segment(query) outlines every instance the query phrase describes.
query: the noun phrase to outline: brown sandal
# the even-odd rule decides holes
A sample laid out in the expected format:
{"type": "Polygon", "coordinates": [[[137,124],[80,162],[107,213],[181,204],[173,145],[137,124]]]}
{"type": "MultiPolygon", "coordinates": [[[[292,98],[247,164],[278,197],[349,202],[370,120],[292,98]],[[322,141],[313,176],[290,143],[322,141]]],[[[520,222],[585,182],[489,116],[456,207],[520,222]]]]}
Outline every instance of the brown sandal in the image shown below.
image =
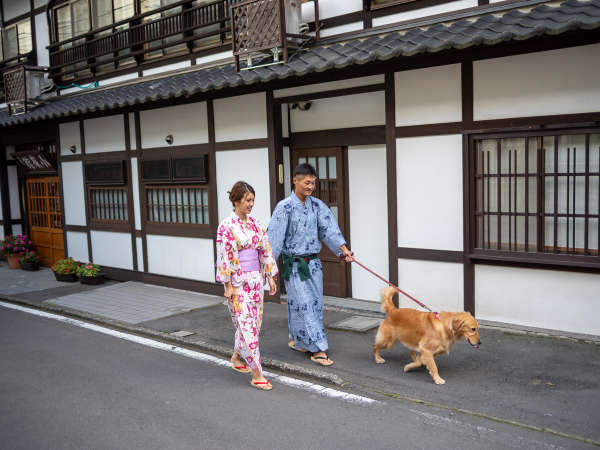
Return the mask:
{"type": "Polygon", "coordinates": [[[334,361],[330,360],[327,355],[323,356],[315,356],[313,355],[310,357],[311,361],[312,361],[320,365],[325,366],[330,366],[334,364],[334,361]]]}
{"type": "Polygon", "coordinates": [[[269,391],[273,389],[273,387],[270,382],[269,380],[262,382],[251,380],[250,384],[256,388],[265,391],[269,391]]]}
{"type": "Polygon", "coordinates": [[[294,340],[292,340],[288,342],[288,347],[292,349],[293,350],[303,353],[307,353],[308,351],[308,350],[301,348],[296,347],[295,344],[294,340]]]}
{"type": "Polygon", "coordinates": [[[232,369],[238,372],[243,373],[249,373],[252,371],[246,366],[248,365],[244,364],[239,366],[237,366],[232,363],[232,369]]]}

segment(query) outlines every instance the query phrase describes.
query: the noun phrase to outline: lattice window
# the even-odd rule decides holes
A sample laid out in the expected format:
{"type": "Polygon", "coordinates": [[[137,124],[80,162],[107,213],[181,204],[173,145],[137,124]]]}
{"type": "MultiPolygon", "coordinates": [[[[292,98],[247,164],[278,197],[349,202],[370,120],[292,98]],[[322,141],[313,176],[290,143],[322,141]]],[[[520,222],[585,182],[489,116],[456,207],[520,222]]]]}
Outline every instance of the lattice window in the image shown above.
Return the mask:
{"type": "Polygon", "coordinates": [[[30,226],[40,228],[53,228],[58,229],[62,228],[62,221],[60,205],[60,192],[59,183],[57,179],[38,178],[27,180],[27,202],[28,214],[30,218],[30,226]]]}
{"type": "Polygon", "coordinates": [[[473,140],[471,149],[474,163],[475,236],[474,249],[479,250],[510,252],[530,252],[598,256],[600,236],[600,130],[572,131],[566,130],[540,136],[529,134],[482,137],[473,140]]]}
{"type": "Polygon", "coordinates": [[[91,223],[104,224],[111,224],[128,223],[129,218],[128,213],[127,190],[126,186],[112,187],[88,187],[90,214],[91,223]]]}
{"type": "Polygon", "coordinates": [[[209,215],[208,188],[203,186],[194,185],[168,186],[145,186],[146,198],[146,207],[147,221],[151,223],[170,224],[186,224],[205,225],[209,224],[209,215]]]}

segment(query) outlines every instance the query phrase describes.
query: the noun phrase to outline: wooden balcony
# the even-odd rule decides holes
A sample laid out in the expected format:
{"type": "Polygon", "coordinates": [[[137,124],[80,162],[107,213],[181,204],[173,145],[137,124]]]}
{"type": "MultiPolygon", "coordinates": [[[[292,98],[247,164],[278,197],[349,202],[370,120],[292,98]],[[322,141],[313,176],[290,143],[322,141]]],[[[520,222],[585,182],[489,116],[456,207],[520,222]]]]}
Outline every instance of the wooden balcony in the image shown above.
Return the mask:
{"type": "Polygon", "coordinates": [[[183,46],[183,51],[193,51],[194,41],[219,36],[219,45],[226,43],[227,35],[230,31],[230,6],[240,0],[218,0],[210,3],[194,6],[191,0],[185,0],[158,9],[141,14],[63,41],[54,43],[49,46],[50,56],[50,77],[57,79],[77,79],[82,77],[76,73],[87,69],[94,75],[98,66],[113,65],[115,71],[124,60],[140,63],[148,59],[153,52],[164,51],[183,46]]]}

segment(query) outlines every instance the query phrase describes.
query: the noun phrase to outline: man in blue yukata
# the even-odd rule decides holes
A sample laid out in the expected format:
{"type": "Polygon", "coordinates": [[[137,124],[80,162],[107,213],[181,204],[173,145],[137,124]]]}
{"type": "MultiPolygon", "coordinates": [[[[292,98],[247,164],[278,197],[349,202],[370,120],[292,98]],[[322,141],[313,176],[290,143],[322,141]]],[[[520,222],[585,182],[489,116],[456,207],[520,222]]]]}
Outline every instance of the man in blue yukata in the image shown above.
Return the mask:
{"type": "Polygon", "coordinates": [[[287,293],[288,321],[289,333],[291,340],[288,344],[292,349],[303,352],[312,352],[311,360],[316,363],[328,366],[334,363],[326,354],[328,343],[323,324],[323,275],[321,261],[317,258],[322,246],[321,241],[335,254],[347,262],[353,262],[353,254],[346,246],[346,242],[338,226],[336,218],[324,202],[312,196],[317,178],[315,169],[309,164],[301,164],[296,167],[293,178],[294,190],[291,195],[278,203],[270,221],[267,232],[275,259],[282,253],[283,263],[281,273],[284,280],[287,293]]]}

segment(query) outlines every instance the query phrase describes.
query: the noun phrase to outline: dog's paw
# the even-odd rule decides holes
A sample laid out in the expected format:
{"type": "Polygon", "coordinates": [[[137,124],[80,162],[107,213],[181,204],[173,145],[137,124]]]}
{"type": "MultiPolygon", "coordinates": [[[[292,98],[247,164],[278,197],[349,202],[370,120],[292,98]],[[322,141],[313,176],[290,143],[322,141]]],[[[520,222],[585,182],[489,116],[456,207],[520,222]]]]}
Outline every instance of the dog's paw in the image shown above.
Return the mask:
{"type": "Polygon", "coordinates": [[[382,364],[386,362],[385,359],[384,359],[380,357],[376,358],[375,357],[375,362],[378,364],[382,364]]]}
{"type": "Polygon", "coordinates": [[[434,379],[435,384],[441,385],[445,384],[445,380],[440,377],[436,378],[438,379],[434,379]]]}

